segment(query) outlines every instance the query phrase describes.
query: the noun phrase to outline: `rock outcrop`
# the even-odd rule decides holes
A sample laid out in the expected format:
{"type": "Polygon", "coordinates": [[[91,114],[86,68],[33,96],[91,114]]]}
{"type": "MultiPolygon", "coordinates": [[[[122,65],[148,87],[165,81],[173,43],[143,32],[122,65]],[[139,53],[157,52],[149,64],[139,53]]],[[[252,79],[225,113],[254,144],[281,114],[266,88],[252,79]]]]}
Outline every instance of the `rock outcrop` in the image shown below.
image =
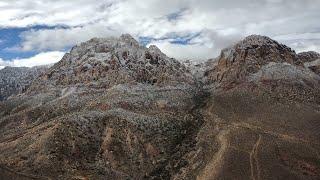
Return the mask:
{"type": "Polygon", "coordinates": [[[0,102],[0,178],[25,179],[255,179],[319,179],[320,175],[319,155],[320,149],[320,107],[320,77],[309,69],[306,61],[289,48],[267,37],[254,35],[222,51],[219,57],[202,64],[182,63],[165,55],[156,46],[142,47],[130,35],[124,35],[119,38],[94,39],[76,46],[57,63],[33,81],[24,93],[4,101],[0,102]]]}

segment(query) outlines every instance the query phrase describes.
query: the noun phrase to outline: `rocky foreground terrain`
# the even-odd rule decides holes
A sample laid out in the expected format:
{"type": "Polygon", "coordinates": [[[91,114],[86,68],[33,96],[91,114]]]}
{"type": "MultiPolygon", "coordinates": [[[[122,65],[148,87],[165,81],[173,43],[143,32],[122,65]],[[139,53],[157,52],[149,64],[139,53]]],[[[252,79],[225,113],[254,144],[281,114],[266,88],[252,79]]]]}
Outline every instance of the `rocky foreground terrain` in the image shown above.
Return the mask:
{"type": "MultiPolygon", "coordinates": [[[[255,35],[249,37],[222,51],[220,56],[200,65],[184,64],[165,55],[156,46],[143,47],[128,34],[120,37],[104,39],[96,38],[75,47],[57,63],[42,73],[36,75],[22,91],[1,91],[1,97],[11,97],[0,102],[0,179],[197,179],[320,179],[320,97],[319,54],[315,52],[308,52],[297,54],[291,49],[267,37],[255,35]]],[[[2,83],[1,89],[7,86],[2,83]]]]}

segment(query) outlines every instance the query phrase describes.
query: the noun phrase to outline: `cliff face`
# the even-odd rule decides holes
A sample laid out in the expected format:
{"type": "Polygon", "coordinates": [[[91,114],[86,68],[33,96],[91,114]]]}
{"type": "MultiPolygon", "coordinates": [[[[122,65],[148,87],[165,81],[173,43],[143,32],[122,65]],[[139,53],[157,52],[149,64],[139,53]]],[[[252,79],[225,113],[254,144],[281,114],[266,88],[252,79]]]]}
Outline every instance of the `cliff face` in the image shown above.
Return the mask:
{"type": "Polygon", "coordinates": [[[217,60],[197,65],[186,65],[166,56],[156,46],[142,47],[129,35],[123,35],[119,38],[94,39],[76,46],[57,63],[33,81],[24,94],[20,94],[0,103],[0,167],[1,177],[13,177],[17,179],[47,178],[60,179],[243,179],[318,179],[320,175],[319,157],[320,99],[320,77],[302,64],[304,60],[291,49],[263,36],[250,36],[231,47],[222,51],[217,60]]]}

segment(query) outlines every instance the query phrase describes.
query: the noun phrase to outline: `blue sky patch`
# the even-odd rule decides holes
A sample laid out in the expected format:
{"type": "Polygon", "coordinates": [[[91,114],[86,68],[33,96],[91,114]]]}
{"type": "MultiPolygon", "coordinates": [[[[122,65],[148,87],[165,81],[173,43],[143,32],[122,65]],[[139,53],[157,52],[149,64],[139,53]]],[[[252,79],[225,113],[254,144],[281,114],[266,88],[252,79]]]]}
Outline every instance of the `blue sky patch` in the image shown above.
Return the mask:
{"type": "Polygon", "coordinates": [[[64,28],[68,28],[64,26],[50,26],[38,25],[36,26],[32,26],[24,28],[0,28],[0,58],[4,60],[8,60],[20,58],[27,58],[35,55],[39,53],[40,52],[34,51],[21,51],[14,48],[19,46],[22,40],[20,36],[20,34],[26,31],[35,30],[45,29],[64,28]]]}
{"type": "Polygon", "coordinates": [[[150,43],[154,41],[158,41],[167,40],[171,43],[174,44],[179,44],[184,45],[191,44],[192,39],[196,38],[197,37],[202,33],[200,32],[196,32],[198,33],[188,33],[184,35],[181,35],[176,33],[172,33],[168,34],[165,36],[160,38],[156,38],[145,36],[140,36],[138,40],[143,46],[145,46],[150,43]]]}

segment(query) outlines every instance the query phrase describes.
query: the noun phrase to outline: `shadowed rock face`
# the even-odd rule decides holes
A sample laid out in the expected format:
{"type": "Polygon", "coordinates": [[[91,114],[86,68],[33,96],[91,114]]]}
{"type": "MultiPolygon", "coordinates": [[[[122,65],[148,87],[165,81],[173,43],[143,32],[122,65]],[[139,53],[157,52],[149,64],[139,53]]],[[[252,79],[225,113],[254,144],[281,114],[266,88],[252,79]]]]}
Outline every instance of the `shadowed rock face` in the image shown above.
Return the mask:
{"type": "Polygon", "coordinates": [[[187,67],[173,59],[166,57],[155,45],[148,48],[141,47],[130,35],[124,35],[119,38],[103,39],[93,39],[73,48],[65,57],[32,83],[25,94],[13,97],[0,103],[0,178],[15,179],[208,179],[319,179],[320,175],[319,153],[320,149],[320,105],[320,76],[303,66],[296,53],[289,48],[263,36],[250,36],[232,47],[223,51],[217,61],[187,67]],[[151,75],[139,74],[145,68],[151,75]]]}

